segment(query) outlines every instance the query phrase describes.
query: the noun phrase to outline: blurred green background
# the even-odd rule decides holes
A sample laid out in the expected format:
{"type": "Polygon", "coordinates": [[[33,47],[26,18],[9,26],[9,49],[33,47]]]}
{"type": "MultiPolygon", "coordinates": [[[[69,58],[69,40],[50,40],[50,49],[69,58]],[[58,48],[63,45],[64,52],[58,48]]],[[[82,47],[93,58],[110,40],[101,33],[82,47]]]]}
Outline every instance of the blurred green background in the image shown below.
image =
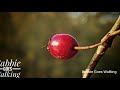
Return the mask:
{"type": "MultiPolygon", "coordinates": [[[[21,77],[26,78],[81,78],[82,76],[82,70],[84,70],[87,66],[96,50],[96,48],[91,50],[79,51],[77,55],[67,61],[62,61],[55,58],[50,55],[46,48],[42,48],[43,46],[47,44],[49,40],[54,34],[61,33],[66,33],[70,34],[75,37],[81,46],[85,46],[93,44],[100,42],[101,38],[110,30],[118,17],[120,13],[118,12],[0,12],[0,60],[11,59],[17,59],[22,62],[21,63],[21,77]]],[[[95,69],[98,70],[112,70],[117,71],[117,74],[94,74],[90,77],[95,78],[119,78],[120,76],[120,37],[116,37],[112,45],[111,49],[108,49],[106,53],[102,58],[95,69]]]]}

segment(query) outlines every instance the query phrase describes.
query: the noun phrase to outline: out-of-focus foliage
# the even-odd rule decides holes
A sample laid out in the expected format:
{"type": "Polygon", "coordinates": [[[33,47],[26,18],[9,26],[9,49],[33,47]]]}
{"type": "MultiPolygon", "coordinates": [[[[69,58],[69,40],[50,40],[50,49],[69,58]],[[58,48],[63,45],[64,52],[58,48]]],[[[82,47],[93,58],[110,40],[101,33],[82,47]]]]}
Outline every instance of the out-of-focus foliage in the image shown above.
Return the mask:
{"type": "MultiPolygon", "coordinates": [[[[42,48],[43,46],[47,44],[49,40],[54,34],[61,33],[67,33],[73,35],[77,40],[78,41],[80,46],[84,46],[94,44],[100,42],[101,38],[110,30],[118,17],[120,13],[118,12],[0,12],[0,59],[5,60],[6,58],[11,59],[16,59],[21,60],[22,63],[21,70],[22,68],[21,77],[27,77],[40,78],[45,77],[45,78],[49,77],[56,78],[71,78],[82,77],[82,70],[84,70],[87,66],[91,59],[96,49],[87,50],[83,51],[79,51],[77,55],[71,59],[67,61],[63,61],[53,58],[47,50],[46,48],[42,48]]],[[[111,48],[109,49],[97,65],[96,70],[113,70],[119,72],[115,75],[116,74],[93,74],[92,77],[95,78],[118,78],[120,75],[120,55],[119,57],[120,49],[120,37],[116,37],[111,48]]]]}

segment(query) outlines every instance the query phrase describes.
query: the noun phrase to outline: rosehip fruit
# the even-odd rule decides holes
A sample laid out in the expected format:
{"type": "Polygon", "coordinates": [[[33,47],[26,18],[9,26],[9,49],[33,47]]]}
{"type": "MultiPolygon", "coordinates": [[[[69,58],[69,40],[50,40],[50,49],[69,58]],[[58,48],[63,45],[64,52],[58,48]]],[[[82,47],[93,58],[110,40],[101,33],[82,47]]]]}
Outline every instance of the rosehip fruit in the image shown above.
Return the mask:
{"type": "Polygon", "coordinates": [[[77,55],[75,54],[79,51],[77,50],[75,50],[74,47],[79,45],[78,44],[78,43],[76,39],[72,36],[68,34],[57,34],[55,35],[49,40],[47,48],[49,52],[50,52],[52,56],[59,59],[66,60],[71,58],[75,55],[77,55]]]}

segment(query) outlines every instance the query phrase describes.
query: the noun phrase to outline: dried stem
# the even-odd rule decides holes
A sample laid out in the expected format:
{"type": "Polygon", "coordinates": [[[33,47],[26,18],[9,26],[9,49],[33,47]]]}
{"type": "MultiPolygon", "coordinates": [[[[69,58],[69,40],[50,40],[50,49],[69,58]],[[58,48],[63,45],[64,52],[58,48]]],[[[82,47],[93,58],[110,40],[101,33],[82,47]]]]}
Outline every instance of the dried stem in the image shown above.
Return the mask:
{"type": "Polygon", "coordinates": [[[118,31],[114,31],[114,32],[109,34],[109,36],[111,36],[120,35],[120,30],[116,30],[118,31]]]}
{"type": "Polygon", "coordinates": [[[77,50],[85,50],[94,48],[104,43],[104,41],[108,40],[109,38],[113,36],[118,35],[120,34],[120,30],[116,31],[112,32],[114,33],[108,33],[106,38],[103,39],[105,40],[101,42],[90,46],[85,46],[83,47],[79,46],[75,46],[74,49],[77,50]]]}
{"type": "Polygon", "coordinates": [[[88,73],[91,71],[93,71],[100,60],[105,53],[108,48],[111,47],[112,42],[113,40],[116,36],[117,35],[119,34],[120,36],[120,30],[119,32],[120,26],[120,15],[112,28],[101,40],[101,42],[102,44],[98,46],[98,47],[90,62],[88,66],[85,71],[87,72],[85,73],[83,73],[83,77],[81,78],[90,78],[92,74],[93,73],[88,73]]]}
{"type": "Polygon", "coordinates": [[[75,50],[85,50],[94,48],[100,45],[101,45],[101,43],[97,43],[97,44],[89,46],[81,47],[82,46],[77,47],[79,46],[74,47],[75,50]]]}

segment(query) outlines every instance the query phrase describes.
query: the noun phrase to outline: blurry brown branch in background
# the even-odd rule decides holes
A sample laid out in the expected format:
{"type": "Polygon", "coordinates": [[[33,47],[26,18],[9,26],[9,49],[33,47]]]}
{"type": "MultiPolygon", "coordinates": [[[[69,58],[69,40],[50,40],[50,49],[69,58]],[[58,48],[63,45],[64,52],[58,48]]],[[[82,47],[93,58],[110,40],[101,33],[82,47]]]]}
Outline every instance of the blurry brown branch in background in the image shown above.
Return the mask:
{"type": "Polygon", "coordinates": [[[120,29],[119,31],[120,27],[120,15],[117,20],[111,30],[101,39],[101,43],[98,47],[90,62],[88,66],[85,70],[85,73],[83,73],[83,77],[81,78],[90,78],[92,74],[93,73],[88,73],[91,71],[93,71],[100,60],[105,53],[108,48],[110,48],[113,40],[117,35],[120,35],[120,29]]]}

